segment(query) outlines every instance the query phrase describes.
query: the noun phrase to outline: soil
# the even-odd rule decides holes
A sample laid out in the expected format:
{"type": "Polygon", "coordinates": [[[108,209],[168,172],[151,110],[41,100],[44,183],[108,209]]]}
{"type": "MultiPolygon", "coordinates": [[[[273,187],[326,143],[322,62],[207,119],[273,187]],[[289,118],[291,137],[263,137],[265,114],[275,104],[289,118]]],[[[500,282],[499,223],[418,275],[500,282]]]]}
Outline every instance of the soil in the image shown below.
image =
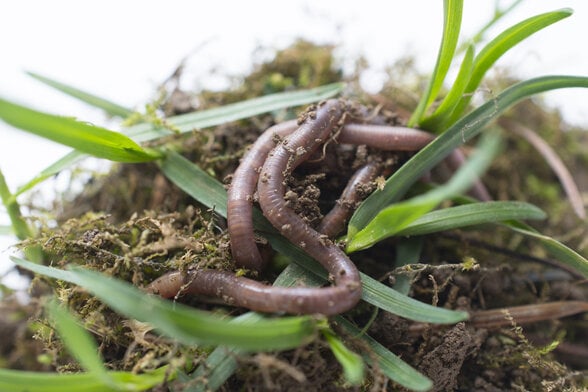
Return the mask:
{"type": "MultiPolygon", "coordinates": [[[[110,174],[90,180],[81,194],[71,196],[58,206],[58,226],[44,227],[38,238],[28,243],[41,244],[53,265],[62,265],[73,260],[141,286],[168,270],[193,266],[232,269],[225,220],[200,206],[172,184],[159,171],[155,164],[115,165],[110,174]],[[131,255],[134,263],[122,262],[131,255]],[[145,235],[137,242],[138,233],[145,235]]],[[[467,322],[449,326],[421,325],[381,311],[372,319],[374,310],[362,304],[348,316],[359,326],[369,325],[367,333],[434,381],[434,391],[579,391],[588,389],[588,316],[582,313],[564,318],[551,313],[539,321],[522,325],[512,318],[499,327],[485,328],[467,322]]],[[[353,257],[360,270],[390,285],[407,276],[410,280],[410,295],[424,302],[447,308],[476,311],[558,301],[588,301],[587,281],[559,267],[538,244],[497,226],[491,226],[476,230],[458,230],[424,237],[420,264],[413,266],[410,274],[396,265],[396,244],[403,238],[387,240],[353,257]]],[[[7,338],[0,340],[0,363],[4,367],[33,370],[69,371],[78,369],[53,336],[42,331],[48,324],[39,307],[43,295],[55,291],[89,324],[110,369],[144,369],[145,357],[162,358],[176,348],[169,341],[154,345],[150,336],[140,338],[127,322],[90,297],[70,287],[35,278],[31,287],[31,303],[25,307],[7,295],[0,304],[0,333],[7,338]],[[113,332],[112,325],[124,325],[113,332]]],[[[166,98],[158,104],[166,116],[209,108],[277,91],[312,87],[346,79],[350,85],[346,95],[383,115],[388,124],[403,124],[416,104],[415,95],[422,85],[407,85],[403,80],[424,80],[412,68],[409,60],[391,66],[389,80],[379,95],[362,93],[357,80],[362,68],[344,78],[332,55],[332,48],[301,41],[278,53],[272,61],[262,64],[228,91],[185,92],[177,88],[178,72],[162,87],[166,98]]],[[[507,148],[483,179],[495,199],[529,201],[547,211],[549,219],[534,226],[542,232],[559,239],[586,257],[588,229],[573,213],[553,173],[533,149],[522,139],[506,134],[507,148]]],[[[322,339],[295,350],[238,357],[239,369],[220,390],[277,391],[403,390],[371,368],[362,387],[344,385],[341,368],[322,339]]],[[[165,141],[180,146],[184,155],[227,184],[246,147],[268,126],[300,113],[303,107],[228,124],[165,141]]],[[[408,154],[382,154],[363,148],[337,147],[337,159],[327,165],[306,165],[290,182],[297,210],[313,225],[334,203],[357,164],[368,159],[380,159],[393,168],[409,158],[408,154]]],[[[523,102],[505,114],[534,130],[561,154],[585,196],[588,189],[587,152],[588,132],[566,126],[558,112],[534,100],[523,102]]],[[[237,315],[243,310],[187,299],[193,306],[237,315]]],[[[495,92],[514,81],[502,75],[489,82],[495,92]]],[[[203,354],[188,349],[180,355],[194,363],[203,354]]],[[[270,282],[277,274],[276,266],[259,278],[270,282]]],[[[349,345],[362,351],[361,343],[348,336],[349,345]]],[[[182,382],[176,381],[173,390],[182,390],[182,382]]]]}

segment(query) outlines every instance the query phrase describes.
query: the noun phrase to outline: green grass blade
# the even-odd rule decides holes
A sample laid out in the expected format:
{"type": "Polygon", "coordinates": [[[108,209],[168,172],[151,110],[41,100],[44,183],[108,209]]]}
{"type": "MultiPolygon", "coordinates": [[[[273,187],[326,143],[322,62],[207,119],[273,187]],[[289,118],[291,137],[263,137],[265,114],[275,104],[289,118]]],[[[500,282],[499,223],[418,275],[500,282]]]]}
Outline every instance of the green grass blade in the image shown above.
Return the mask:
{"type": "Polygon", "coordinates": [[[495,223],[512,220],[527,219],[545,219],[546,215],[542,210],[535,206],[524,202],[508,201],[490,201],[492,202],[476,203],[448,208],[431,212],[419,218],[397,233],[397,235],[406,236],[410,236],[421,235],[471,226],[489,223],[495,223]]]}
{"type": "Polygon", "coordinates": [[[160,157],[158,153],[144,149],[125,135],[75,120],[71,118],[42,113],[0,98],[0,117],[6,122],[18,128],[100,158],[123,162],[140,162],[151,161],[160,157]]]}
{"type": "MultiPolygon", "coordinates": [[[[166,122],[172,124],[174,128],[183,133],[214,126],[286,108],[308,104],[326,99],[340,93],[346,84],[342,83],[334,83],[327,85],[305,90],[272,94],[215,108],[189,113],[168,118],[166,122]]],[[[125,133],[134,139],[140,142],[152,140],[169,135],[170,131],[151,124],[143,123],[128,128],[125,133]]]]}
{"type": "MultiPolygon", "coordinates": [[[[273,94],[213,109],[172,117],[166,120],[184,132],[219,125],[226,122],[238,120],[265,113],[290,107],[308,104],[331,97],[342,91],[345,85],[344,83],[335,83],[312,89],[273,94]]],[[[78,151],[72,151],[45,169],[34,178],[18,189],[15,195],[19,195],[31,189],[36,185],[74,164],[88,156],[78,151]]],[[[139,124],[127,129],[125,133],[138,142],[148,141],[169,135],[170,131],[148,124],[139,124]]]]}
{"type": "Polygon", "coordinates": [[[474,51],[474,47],[470,45],[467,49],[461,64],[460,69],[452,87],[433,114],[420,122],[419,126],[424,129],[434,132],[440,131],[440,125],[445,117],[446,119],[453,111],[455,107],[462,98],[473,70],[474,51]]]}
{"type": "MultiPolygon", "coordinates": [[[[415,391],[429,391],[433,386],[432,381],[413,368],[401,359],[368,335],[364,334],[360,337],[370,346],[371,352],[364,354],[364,358],[368,364],[376,365],[380,371],[392,380],[406,388],[415,391]]],[[[342,326],[354,335],[360,335],[361,331],[354,324],[341,317],[337,317],[337,323],[342,326]]]]}
{"type": "Polygon", "coordinates": [[[26,74],[49,86],[90,105],[97,108],[101,109],[111,116],[126,118],[127,117],[134,113],[133,110],[129,109],[105,99],[66,84],[31,71],[26,71],[26,74]]]}
{"type": "Polygon", "coordinates": [[[393,236],[418,218],[432,210],[443,201],[459,195],[471,187],[474,182],[486,169],[491,163],[499,148],[500,140],[498,133],[489,133],[480,142],[477,150],[473,157],[455,173],[449,181],[444,185],[405,201],[387,207],[381,211],[359,232],[348,240],[346,251],[350,253],[356,251],[370,247],[382,239],[393,236]]]}
{"type": "Polygon", "coordinates": [[[98,353],[98,348],[91,336],[78,324],[78,320],[64,308],[60,307],[56,301],[51,301],[47,306],[50,316],[61,339],[68,351],[88,373],[93,375],[100,380],[106,385],[114,386],[114,382],[109,376],[98,353]]]}
{"type": "Polygon", "coordinates": [[[2,171],[0,169],[0,198],[8,214],[11,224],[11,232],[14,233],[19,240],[24,240],[33,236],[31,229],[23,218],[20,209],[19,205],[9,189],[2,171]]]}
{"type": "Polygon", "coordinates": [[[336,358],[343,368],[345,378],[348,383],[356,386],[361,385],[364,379],[365,369],[364,363],[362,357],[347,348],[343,342],[328,328],[325,328],[320,330],[336,358]]]}
{"type": "Polygon", "coordinates": [[[574,12],[568,8],[563,9],[538,15],[527,19],[517,24],[506,30],[486,45],[476,57],[474,61],[474,68],[470,79],[462,97],[451,114],[451,115],[444,118],[444,125],[453,124],[463,113],[470,101],[473,93],[477,89],[486,73],[490,68],[503,54],[516,45],[533,34],[554,23],[571,15],[574,12]]]}
{"type": "Polygon", "coordinates": [[[515,231],[540,241],[545,248],[555,257],[561,262],[572,267],[588,278],[588,260],[573,250],[551,237],[539,233],[529,226],[521,222],[507,222],[505,225],[515,231]]]}
{"type": "Polygon", "coordinates": [[[254,322],[237,322],[231,317],[224,318],[202,311],[151,296],[126,283],[95,272],[78,268],[66,271],[35,264],[16,257],[10,257],[17,265],[42,275],[76,284],[88,290],[116,311],[128,317],[149,323],[166,335],[186,344],[208,344],[213,345],[224,344],[246,350],[267,350],[295,348],[315,337],[315,322],[309,317],[287,317],[276,319],[264,319],[254,322]]]}
{"type": "MultiPolygon", "coordinates": [[[[0,391],[21,392],[112,392],[117,390],[112,387],[107,385],[93,375],[88,373],[66,374],[35,372],[6,369],[0,369],[0,391]]],[[[130,372],[107,372],[109,377],[114,380],[115,385],[124,385],[124,389],[119,390],[128,392],[133,391],[144,391],[154,387],[162,383],[166,378],[167,367],[162,367],[152,372],[141,374],[134,374],[130,372]]]]}
{"type": "Polygon", "coordinates": [[[492,100],[485,103],[462,118],[414,156],[388,179],[383,189],[375,191],[362,203],[351,218],[348,229],[348,236],[353,237],[357,232],[365,227],[383,208],[402,197],[409,187],[415,183],[420,177],[448,155],[451,151],[480,133],[486,125],[496,118],[505,110],[519,101],[535,94],[557,89],[577,87],[588,88],[588,77],[570,76],[545,76],[521,82],[506,89],[492,100]]]}
{"type": "MultiPolygon", "coordinates": [[[[435,323],[453,323],[467,319],[467,313],[448,310],[431,306],[402,295],[388,287],[362,273],[363,293],[363,299],[372,304],[400,316],[419,321],[435,323]]],[[[161,164],[162,171],[169,179],[194,198],[221,215],[226,217],[226,191],[220,183],[191,162],[174,152],[169,152],[161,164]]],[[[315,261],[280,235],[273,228],[257,210],[255,210],[254,223],[256,228],[264,232],[272,247],[309,271],[327,281],[326,271],[315,261]]]]}
{"type": "MultiPolygon", "coordinates": [[[[416,264],[420,262],[423,245],[423,237],[415,236],[414,237],[406,238],[396,244],[396,260],[395,267],[398,268],[410,264],[416,264]]],[[[402,294],[407,295],[409,294],[412,282],[412,278],[416,272],[408,274],[397,274],[395,277],[395,281],[392,288],[402,294]]]]}
{"type": "Polygon", "coordinates": [[[463,0],[444,0],[444,24],[441,43],[433,73],[424,94],[408,122],[408,126],[414,127],[419,123],[429,107],[437,97],[450,66],[457,46],[462,20],[463,0]]]}

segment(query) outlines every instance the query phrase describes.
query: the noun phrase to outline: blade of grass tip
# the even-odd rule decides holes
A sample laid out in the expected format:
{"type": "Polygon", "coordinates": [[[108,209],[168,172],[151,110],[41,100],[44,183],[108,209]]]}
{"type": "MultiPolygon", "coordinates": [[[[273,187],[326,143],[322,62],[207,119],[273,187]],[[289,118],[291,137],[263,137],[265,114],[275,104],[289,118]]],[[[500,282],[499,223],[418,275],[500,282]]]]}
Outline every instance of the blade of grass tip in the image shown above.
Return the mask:
{"type": "Polygon", "coordinates": [[[357,232],[353,237],[349,238],[346,250],[349,253],[370,247],[382,239],[390,237],[402,230],[412,222],[433,209],[445,200],[452,198],[468,190],[489,166],[498,152],[501,140],[498,132],[491,132],[483,136],[474,155],[456,172],[446,184],[410,199],[387,207],[382,210],[367,224],[365,228],[357,232]]]}
{"type": "Polygon", "coordinates": [[[488,123],[495,119],[505,110],[521,100],[536,94],[556,89],[569,88],[588,87],[588,77],[570,76],[545,76],[527,80],[516,84],[506,89],[493,99],[483,104],[462,118],[416,154],[387,180],[383,189],[375,191],[361,204],[352,217],[348,226],[348,236],[353,237],[359,230],[363,229],[374,216],[386,206],[399,199],[420,177],[448,155],[456,148],[481,132],[488,123]]]}
{"type": "Polygon", "coordinates": [[[60,306],[54,299],[47,304],[50,317],[53,321],[56,330],[69,353],[75,358],[86,371],[102,381],[105,385],[118,389],[108,374],[102,360],[98,354],[99,350],[91,336],[79,325],[79,321],[65,309],[60,306]]]}
{"type": "MultiPolygon", "coordinates": [[[[161,167],[165,176],[194,198],[208,207],[213,209],[222,216],[226,216],[226,191],[220,183],[191,162],[174,152],[169,152],[161,167]]],[[[452,311],[427,305],[398,293],[382,284],[362,274],[364,300],[392,313],[411,319],[419,321],[425,318],[427,322],[438,323],[454,323],[467,318],[467,313],[452,311]]],[[[280,235],[267,221],[257,209],[254,209],[254,224],[257,230],[261,230],[268,239],[273,247],[280,253],[288,256],[296,263],[326,281],[327,277],[323,268],[315,261],[280,235]]]]}
{"type": "Polygon", "coordinates": [[[119,133],[78,121],[74,119],[41,112],[4,100],[0,98],[0,117],[6,122],[20,129],[73,148],[100,158],[123,162],[143,162],[155,160],[162,155],[154,151],[144,149],[128,137],[119,133]]]}
{"type": "Polygon", "coordinates": [[[110,101],[56,80],[31,71],[25,71],[26,74],[35,79],[66,94],[92,106],[101,109],[111,116],[124,118],[128,117],[134,113],[132,110],[110,101]]]}
{"type": "Polygon", "coordinates": [[[462,19],[463,5],[463,0],[444,0],[444,24],[441,43],[433,73],[427,87],[416,108],[408,122],[408,127],[413,127],[419,124],[427,110],[436,98],[441,88],[453,58],[459,37],[462,19]]]}
{"type": "Polygon", "coordinates": [[[164,334],[184,344],[224,344],[247,350],[273,350],[297,347],[315,337],[315,321],[309,317],[285,317],[277,319],[265,319],[254,322],[236,322],[230,317],[223,318],[210,313],[148,295],[127,283],[101,274],[78,267],[67,271],[35,264],[21,258],[10,257],[16,264],[35,273],[76,284],[86,289],[114,310],[126,316],[152,325],[164,334]]]}
{"type": "Polygon", "coordinates": [[[508,130],[522,137],[526,140],[539,152],[546,162],[551,168],[558,178],[576,215],[581,219],[586,219],[586,212],[584,208],[583,198],[575,182],[573,177],[561,159],[548,143],[530,129],[517,122],[505,118],[499,119],[499,125],[508,130]]]}
{"type": "MultiPolygon", "coordinates": [[[[379,343],[367,334],[364,334],[360,337],[369,345],[371,352],[364,352],[363,356],[367,363],[373,365],[377,366],[380,371],[393,381],[408,389],[415,391],[427,391],[431,389],[433,385],[431,380],[423,375],[379,343]]],[[[357,327],[347,320],[342,317],[337,317],[337,323],[349,331],[353,335],[359,336],[361,332],[357,327]]]]}
{"type": "Polygon", "coordinates": [[[546,218],[546,214],[542,210],[535,206],[524,202],[508,201],[493,201],[489,202],[480,202],[433,211],[419,218],[397,233],[400,236],[418,236],[443,231],[489,223],[496,223],[515,220],[526,219],[532,219],[537,220],[546,218]]]}
{"type": "Polygon", "coordinates": [[[474,49],[473,45],[469,45],[467,49],[458,73],[452,86],[447,94],[435,111],[428,117],[421,121],[419,125],[423,129],[438,133],[443,130],[439,127],[445,117],[450,115],[459,101],[460,101],[466,88],[472,72],[473,71],[474,49]]]}
{"type": "Polygon", "coordinates": [[[342,341],[335,335],[331,329],[327,327],[320,330],[337,360],[341,365],[343,369],[345,378],[348,383],[354,386],[357,386],[361,385],[364,379],[365,369],[364,363],[361,356],[348,349],[342,341]]]}
{"type": "MultiPolygon", "coordinates": [[[[4,369],[0,369],[0,391],[23,392],[77,392],[81,391],[88,392],[113,392],[113,388],[104,384],[92,374],[84,373],[69,374],[59,373],[38,372],[4,369]]],[[[107,374],[113,379],[117,385],[124,385],[124,391],[143,391],[154,387],[162,383],[167,377],[167,367],[163,367],[154,371],[141,374],[134,374],[130,372],[118,372],[111,371],[107,374]]]]}
{"type": "Polygon", "coordinates": [[[471,100],[472,95],[478,87],[486,73],[495,62],[505,53],[520,42],[537,32],[552,24],[572,15],[573,11],[568,8],[558,10],[538,15],[527,19],[509,28],[500,34],[485,46],[476,57],[474,61],[474,68],[467,86],[462,97],[451,114],[444,119],[442,127],[449,125],[456,121],[462,114],[471,100]]]}

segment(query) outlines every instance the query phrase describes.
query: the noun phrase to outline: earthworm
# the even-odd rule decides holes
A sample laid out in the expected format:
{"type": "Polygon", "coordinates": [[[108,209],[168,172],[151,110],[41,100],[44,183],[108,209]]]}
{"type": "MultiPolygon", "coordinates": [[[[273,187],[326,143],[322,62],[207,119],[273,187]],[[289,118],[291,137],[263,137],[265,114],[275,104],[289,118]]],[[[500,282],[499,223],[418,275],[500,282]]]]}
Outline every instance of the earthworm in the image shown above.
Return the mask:
{"type": "Polygon", "coordinates": [[[435,137],[423,131],[408,128],[359,124],[347,124],[341,129],[346,108],[339,100],[330,100],[319,105],[316,111],[308,112],[304,123],[297,129],[297,121],[290,121],[276,125],[261,135],[244,157],[233,177],[233,181],[229,189],[227,216],[233,256],[238,266],[259,270],[263,268],[264,262],[254,241],[252,212],[255,189],[257,183],[259,202],[265,216],[284,236],[307,252],[325,267],[334,281],[335,286],[323,288],[283,288],[265,285],[251,279],[237,276],[233,273],[219,270],[203,270],[183,272],[176,271],[163,275],[147,286],[147,291],[169,298],[181,293],[216,296],[228,303],[259,311],[270,312],[339,314],[353,307],[361,298],[361,282],[356,267],[342,251],[325,236],[313,230],[287,206],[284,198],[286,177],[301,163],[305,161],[338,127],[341,131],[336,141],[341,143],[362,144],[382,149],[410,151],[421,148],[435,137]],[[286,139],[276,147],[276,137],[286,139]]]}
{"type": "Polygon", "coordinates": [[[334,206],[324,217],[318,226],[317,231],[331,238],[340,233],[345,227],[346,221],[354,210],[357,204],[361,199],[359,190],[362,185],[367,184],[375,180],[380,171],[380,165],[375,162],[371,162],[364,165],[357,170],[351,178],[334,206]]]}
{"type": "MultiPolygon", "coordinates": [[[[339,136],[337,141],[341,143],[358,144],[364,144],[368,146],[383,150],[404,151],[411,151],[418,150],[424,147],[433,140],[436,136],[425,131],[411,128],[364,124],[347,124],[339,136]]],[[[453,150],[445,160],[452,170],[457,170],[466,161],[463,153],[459,148],[453,150]]],[[[492,199],[489,194],[486,188],[480,180],[476,179],[471,191],[479,200],[487,201],[492,199]]]]}
{"type": "Polygon", "coordinates": [[[263,165],[270,150],[275,147],[275,137],[283,137],[293,132],[297,127],[297,119],[272,126],[261,135],[243,157],[239,166],[233,174],[233,179],[228,191],[227,216],[228,231],[230,236],[232,256],[238,266],[259,271],[263,269],[265,263],[259,251],[255,242],[253,226],[253,202],[259,171],[263,165]]]}
{"type": "Polygon", "coordinates": [[[297,309],[303,313],[320,313],[328,315],[335,314],[351,309],[361,299],[361,283],[358,270],[348,257],[338,246],[306,224],[294,211],[287,206],[284,197],[286,189],[286,179],[298,165],[306,160],[333,133],[334,129],[343,125],[345,106],[340,100],[329,100],[321,104],[313,111],[306,113],[306,121],[270,153],[263,166],[258,182],[259,203],[265,216],[280,233],[315,259],[327,270],[335,285],[331,287],[321,288],[301,288],[297,291],[305,291],[310,295],[296,297],[295,301],[289,300],[290,294],[289,289],[277,289],[276,295],[291,303],[296,303],[297,309]]]}
{"type": "Polygon", "coordinates": [[[266,217],[285,237],[302,248],[325,267],[334,280],[335,286],[323,288],[284,288],[265,285],[250,279],[237,276],[233,273],[219,270],[202,270],[183,273],[178,271],[169,273],[157,279],[147,287],[148,291],[168,298],[174,296],[180,291],[191,294],[211,295],[222,298],[225,302],[264,312],[311,313],[320,313],[326,315],[335,315],[351,309],[361,299],[361,284],[359,272],[343,251],[325,237],[312,229],[286,205],[284,198],[286,177],[327,139],[335,127],[341,126],[345,108],[343,103],[337,100],[329,100],[319,106],[316,110],[306,113],[306,120],[297,130],[275,148],[265,162],[258,183],[259,202],[266,217]]]}

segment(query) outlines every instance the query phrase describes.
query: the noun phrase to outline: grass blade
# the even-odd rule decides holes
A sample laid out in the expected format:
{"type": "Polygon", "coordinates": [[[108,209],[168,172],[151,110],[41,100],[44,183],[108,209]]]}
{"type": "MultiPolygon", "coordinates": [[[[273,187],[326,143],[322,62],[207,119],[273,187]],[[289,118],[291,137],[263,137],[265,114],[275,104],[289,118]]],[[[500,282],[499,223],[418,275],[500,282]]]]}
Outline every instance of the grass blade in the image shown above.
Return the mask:
{"type": "Polygon", "coordinates": [[[100,158],[123,162],[142,162],[151,161],[160,157],[158,153],[144,149],[125,135],[75,120],[71,118],[42,113],[0,98],[0,117],[9,124],[26,131],[100,158]]]}
{"type": "MultiPolygon", "coordinates": [[[[341,92],[345,85],[344,83],[336,83],[305,90],[273,94],[213,109],[172,117],[165,120],[184,132],[219,125],[226,122],[238,120],[276,110],[284,109],[290,107],[308,104],[331,97],[341,92]]],[[[45,169],[34,178],[18,189],[15,195],[17,196],[31,189],[36,185],[66,169],[87,156],[79,151],[72,151],[45,169]]],[[[170,135],[170,131],[150,124],[139,124],[127,129],[125,133],[139,143],[170,135]]]]}
{"type": "MultiPolygon", "coordinates": [[[[210,127],[290,107],[303,105],[323,100],[333,96],[341,92],[345,85],[344,83],[335,83],[306,90],[272,94],[215,108],[189,113],[168,118],[165,120],[181,133],[190,132],[194,130],[210,127]]],[[[159,126],[143,123],[128,128],[125,133],[139,142],[152,140],[169,135],[170,131],[159,126]]]]}
{"type": "Polygon", "coordinates": [[[277,319],[264,319],[253,322],[236,322],[233,318],[227,317],[223,318],[212,314],[151,296],[126,283],[95,272],[78,268],[66,271],[35,264],[16,257],[10,257],[16,264],[38,274],[65,281],[84,287],[116,311],[126,316],[152,325],[166,335],[186,344],[208,344],[213,345],[224,344],[246,350],[277,350],[297,347],[315,338],[315,323],[311,317],[285,317],[277,319]]]}
{"type": "Polygon", "coordinates": [[[80,326],[74,316],[65,309],[59,306],[56,301],[51,301],[47,306],[50,316],[61,339],[68,351],[88,373],[99,379],[106,385],[114,387],[114,382],[109,376],[98,353],[98,348],[91,336],[80,326]]]}
{"type": "Polygon", "coordinates": [[[358,231],[362,229],[386,206],[402,197],[408,188],[417,181],[420,177],[448,155],[451,151],[480,133],[487,124],[498,117],[504,110],[521,100],[536,94],[555,89],[578,87],[588,88],[588,77],[572,76],[544,76],[523,81],[504,90],[494,99],[485,103],[462,118],[432,142],[416,154],[387,180],[383,189],[375,191],[362,203],[351,218],[348,229],[348,236],[353,237],[358,231]]]}
{"type": "MultiPolygon", "coordinates": [[[[428,305],[401,294],[362,273],[363,295],[362,299],[389,312],[414,320],[435,323],[453,323],[467,319],[467,313],[453,311],[428,305]]],[[[226,191],[220,183],[191,162],[174,152],[169,152],[163,161],[161,168],[165,176],[194,198],[221,215],[226,217],[226,191]]],[[[326,271],[314,260],[275,231],[258,210],[255,210],[254,223],[257,229],[263,231],[272,246],[280,253],[286,255],[300,266],[327,281],[326,271]]]]}
{"type": "Polygon", "coordinates": [[[359,355],[348,349],[342,341],[334,334],[332,330],[328,328],[325,328],[320,330],[336,358],[343,368],[346,381],[355,386],[361,385],[364,379],[365,369],[363,360],[359,355]]]}
{"type": "Polygon", "coordinates": [[[457,46],[461,26],[463,6],[463,0],[444,0],[444,25],[441,43],[436,62],[430,81],[415,110],[408,121],[408,126],[412,127],[418,124],[430,106],[436,98],[441,88],[450,66],[457,46]]]}
{"type": "Polygon", "coordinates": [[[404,236],[411,236],[428,234],[432,233],[488,223],[495,223],[512,220],[527,219],[545,219],[546,215],[542,210],[535,206],[524,202],[508,201],[490,201],[492,202],[477,203],[447,208],[431,212],[419,218],[397,233],[397,235],[404,236]]]}
{"type": "Polygon", "coordinates": [[[533,34],[554,23],[571,15],[574,12],[568,8],[537,15],[527,19],[507,29],[486,45],[476,57],[474,61],[474,68],[470,79],[461,100],[458,103],[450,116],[444,118],[442,127],[451,124],[457,120],[463,113],[470,101],[473,93],[477,89],[486,73],[490,68],[503,54],[516,45],[533,34]]]}
{"type": "MultiPolygon", "coordinates": [[[[401,359],[368,335],[364,334],[360,336],[369,346],[372,352],[364,353],[363,357],[368,364],[377,364],[379,370],[392,380],[406,388],[415,391],[429,391],[432,387],[432,381],[413,368],[401,359]]],[[[341,317],[337,317],[337,323],[342,326],[354,335],[358,336],[362,333],[354,324],[341,317]]]]}
{"type": "Polygon", "coordinates": [[[561,262],[572,267],[578,271],[584,276],[588,278],[588,260],[573,250],[551,237],[539,233],[529,226],[521,222],[507,222],[505,225],[515,231],[540,241],[545,248],[561,262]]]}
{"type": "Polygon", "coordinates": [[[0,198],[8,214],[11,224],[11,228],[10,232],[14,233],[19,240],[24,240],[33,236],[31,229],[22,216],[19,205],[9,189],[2,171],[0,169],[0,198]]]}
{"type": "Polygon", "coordinates": [[[92,106],[101,109],[111,116],[126,118],[133,114],[133,110],[129,109],[110,101],[56,80],[30,71],[26,71],[26,74],[34,78],[43,83],[92,106]]]}
{"type": "MultiPolygon", "coordinates": [[[[23,371],[6,369],[0,369],[0,391],[23,392],[111,392],[116,391],[113,387],[106,385],[92,374],[85,373],[71,374],[65,374],[38,372],[23,371]]],[[[124,385],[124,389],[118,389],[126,392],[135,391],[144,391],[154,387],[163,382],[166,378],[167,367],[162,367],[152,372],[141,374],[135,374],[130,372],[112,371],[107,372],[108,376],[112,379],[116,385],[124,385]]]]}
{"type": "Polygon", "coordinates": [[[437,132],[441,130],[439,126],[444,118],[447,118],[453,111],[458,102],[461,100],[473,70],[474,52],[474,47],[470,45],[467,49],[455,80],[451,88],[441,103],[431,116],[428,117],[419,123],[420,128],[435,132],[437,132]]]}
{"type": "Polygon", "coordinates": [[[480,177],[492,161],[499,149],[500,139],[497,133],[489,133],[480,141],[478,150],[470,160],[458,170],[446,184],[408,200],[389,206],[381,211],[359,232],[348,240],[346,251],[349,253],[370,247],[380,240],[394,235],[406,227],[411,223],[426,213],[432,210],[443,201],[458,195],[470,188],[476,179],[480,177]]]}

